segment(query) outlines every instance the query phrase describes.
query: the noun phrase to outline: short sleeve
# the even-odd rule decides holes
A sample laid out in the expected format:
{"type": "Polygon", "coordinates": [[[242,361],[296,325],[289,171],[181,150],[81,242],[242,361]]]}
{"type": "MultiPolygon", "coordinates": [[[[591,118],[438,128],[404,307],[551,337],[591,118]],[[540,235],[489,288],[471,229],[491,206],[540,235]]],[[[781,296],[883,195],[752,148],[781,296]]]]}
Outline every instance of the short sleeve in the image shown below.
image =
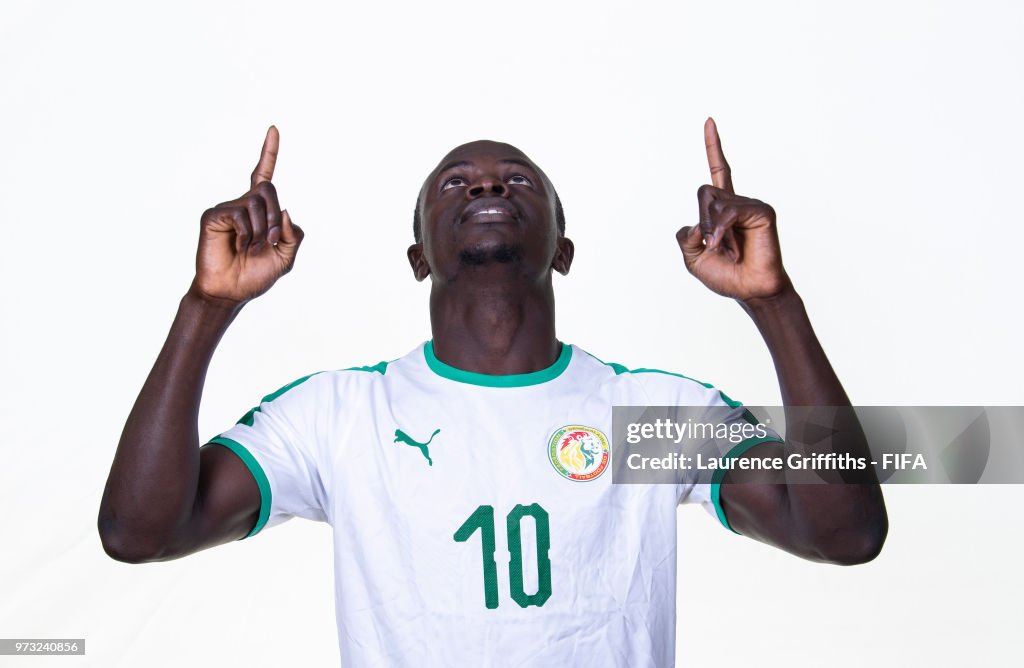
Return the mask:
{"type": "MultiPolygon", "coordinates": [[[[778,434],[755,418],[746,407],[738,403],[729,404],[723,403],[719,408],[708,408],[713,416],[712,421],[727,425],[729,434],[739,433],[741,427],[748,426],[750,434],[743,438],[716,438],[709,442],[714,455],[724,460],[737,459],[756,446],[768,442],[782,443],[783,439],[778,434]]],[[[700,480],[691,484],[680,499],[680,503],[699,503],[726,528],[735,533],[728,521],[720,500],[721,484],[728,470],[720,467],[712,473],[709,480],[700,480]]]]}
{"type": "Polygon", "coordinates": [[[319,468],[317,455],[322,437],[319,416],[328,398],[321,396],[325,390],[324,375],[313,374],[299,379],[266,396],[231,428],[209,441],[227,448],[236,454],[251,472],[259,487],[261,502],[258,520],[246,538],[254,535],[264,528],[274,526],[295,516],[318,521],[326,521],[326,494],[319,468]]]}
{"type": "MultiPolygon", "coordinates": [[[[641,369],[634,371],[644,384],[650,405],[706,407],[704,414],[707,421],[725,426],[725,435],[707,440],[700,449],[702,453],[725,460],[738,458],[756,446],[766,442],[783,442],[782,438],[773,430],[760,422],[742,403],[735,401],[712,385],[677,374],[662,371],[641,369]]],[[[700,504],[708,513],[717,518],[724,527],[735,533],[728,521],[720,501],[721,484],[728,470],[721,468],[706,476],[702,475],[680,482],[679,503],[700,504]]]]}

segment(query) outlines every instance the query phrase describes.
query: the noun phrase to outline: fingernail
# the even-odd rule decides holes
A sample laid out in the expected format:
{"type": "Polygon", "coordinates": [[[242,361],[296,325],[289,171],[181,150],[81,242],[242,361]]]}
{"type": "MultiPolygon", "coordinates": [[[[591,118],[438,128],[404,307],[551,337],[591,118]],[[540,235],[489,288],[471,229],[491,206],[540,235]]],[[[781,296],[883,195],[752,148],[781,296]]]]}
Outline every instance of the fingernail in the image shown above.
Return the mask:
{"type": "Polygon", "coordinates": [[[704,238],[704,242],[706,247],[710,248],[713,239],[712,235],[705,235],[704,238]]]}

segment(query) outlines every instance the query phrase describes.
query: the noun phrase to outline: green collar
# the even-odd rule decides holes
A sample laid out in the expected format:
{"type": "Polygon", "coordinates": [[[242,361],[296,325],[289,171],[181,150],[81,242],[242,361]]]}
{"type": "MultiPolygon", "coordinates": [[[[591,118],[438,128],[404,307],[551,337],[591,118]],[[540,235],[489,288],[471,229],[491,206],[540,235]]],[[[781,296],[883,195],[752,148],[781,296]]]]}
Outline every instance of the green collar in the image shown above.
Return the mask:
{"type": "Polygon", "coordinates": [[[535,385],[547,382],[559,376],[566,368],[571,360],[572,352],[572,346],[561,342],[561,351],[555,362],[550,366],[541,370],[523,374],[495,375],[483,374],[462,370],[451,366],[437,359],[434,353],[432,339],[424,345],[424,353],[427,365],[434,373],[445,378],[459,382],[488,387],[519,387],[535,385]]]}

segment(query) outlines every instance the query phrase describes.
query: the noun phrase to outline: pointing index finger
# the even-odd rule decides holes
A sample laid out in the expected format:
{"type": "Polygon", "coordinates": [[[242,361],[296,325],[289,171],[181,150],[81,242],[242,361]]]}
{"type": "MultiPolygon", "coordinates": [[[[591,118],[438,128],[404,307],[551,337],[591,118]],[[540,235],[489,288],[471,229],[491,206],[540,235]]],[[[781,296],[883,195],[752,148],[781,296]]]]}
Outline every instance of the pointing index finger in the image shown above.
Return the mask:
{"type": "Polygon", "coordinates": [[[704,135],[707,157],[712,179],[712,185],[734,195],[730,166],[725,159],[716,125],[710,116],[706,121],[704,127],[704,135]]]}
{"type": "Polygon", "coordinates": [[[279,133],[276,127],[272,125],[268,130],[263,146],[259,161],[252,173],[251,178],[251,187],[255,188],[258,184],[272,180],[278,152],[279,144],[279,133]]]}

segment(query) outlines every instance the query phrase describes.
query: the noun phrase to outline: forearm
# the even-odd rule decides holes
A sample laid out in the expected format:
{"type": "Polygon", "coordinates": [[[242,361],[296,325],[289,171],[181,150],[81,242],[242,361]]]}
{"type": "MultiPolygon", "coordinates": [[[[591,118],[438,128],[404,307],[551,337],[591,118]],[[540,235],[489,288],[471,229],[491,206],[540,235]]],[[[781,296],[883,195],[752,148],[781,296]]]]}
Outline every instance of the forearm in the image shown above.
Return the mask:
{"type": "MultiPolygon", "coordinates": [[[[871,461],[864,434],[852,410],[813,409],[808,407],[850,407],[850,401],[814,333],[802,301],[795,291],[789,289],[777,298],[741,304],[759,328],[773,358],[786,411],[786,451],[810,455],[826,449],[828,454],[849,455],[871,461]],[[837,431],[828,439],[821,441],[819,425],[833,420],[837,431]]],[[[881,491],[869,463],[866,470],[858,472],[857,483],[830,484],[788,483],[784,489],[779,539],[788,542],[787,548],[811,558],[844,563],[857,563],[874,555],[884,539],[887,523],[881,491]]]]}
{"type": "Polygon", "coordinates": [[[812,328],[802,298],[791,288],[775,298],[740,303],[758,328],[771,354],[778,378],[784,406],[849,406],[850,402],[812,328]]]}
{"type": "Polygon", "coordinates": [[[227,302],[218,303],[201,299],[190,290],[182,300],[166,341],[129,415],[119,442],[101,502],[98,527],[106,547],[122,553],[151,554],[189,520],[195,502],[199,476],[198,414],[206,373],[215,348],[240,308],[227,302]]]}

